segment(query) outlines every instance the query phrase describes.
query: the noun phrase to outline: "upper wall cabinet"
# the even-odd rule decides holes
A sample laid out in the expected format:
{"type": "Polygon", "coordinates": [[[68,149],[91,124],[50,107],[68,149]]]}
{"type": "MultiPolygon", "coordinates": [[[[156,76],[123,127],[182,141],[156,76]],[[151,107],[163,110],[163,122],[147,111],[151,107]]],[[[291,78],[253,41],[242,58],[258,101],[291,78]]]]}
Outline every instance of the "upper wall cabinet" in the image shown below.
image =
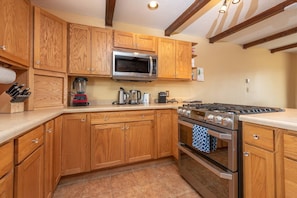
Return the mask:
{"type": "Polygon", "coordinates": [[[30,12],[31,8],[30,2],[27,0],[1,0],[0,3],[0,60],[5,62],[10,63],[14,62],[26,66],[30,66],[30,22],[31,16],[30,12]]]}
{"type": "Polygon", "coordinates": [[[66,73],[67,66],[66,62],[67,54],[66,56],[67,50],[67,23],[61,19],[35,6],[34,11],[34,68],[39,69],[51,71],[60,72],[66,73]]]}
{"type": "Polygon", "coordinates": [[[163,38],[159,38],[158,41],[158,78],[169,79],[176,79],[189,80],[191,79],[192,71],[191,65],[192,51],[192,45],[190,42],[174,40],[172,39],[163,38]]]}
{"type": "Polygon", "coordinates": [[[112,30],[108,29],[87,26],[83,25],[75,24],[69,24],[69,38],[68,42],[69,48],[69,74],[85,74],[105,76],[111,76],[111,71],[112,35],[112,30]]]}
{"type": "Polygon", "coordinates": [[[145,35],[132,33],[128,32],[114,31],[114,41],[113,43],[114,47],[119,48],[123,48],[140,50],[147,51],[155,52],[156,50],[156,37],[152,36],[145,35]]]}

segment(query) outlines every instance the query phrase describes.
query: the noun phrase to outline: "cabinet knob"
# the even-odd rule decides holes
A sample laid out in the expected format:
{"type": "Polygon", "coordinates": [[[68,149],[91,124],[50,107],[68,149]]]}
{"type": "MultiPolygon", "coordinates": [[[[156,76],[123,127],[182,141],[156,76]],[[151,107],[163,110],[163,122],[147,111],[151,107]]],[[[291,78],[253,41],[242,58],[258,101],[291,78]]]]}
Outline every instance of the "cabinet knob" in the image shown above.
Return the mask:
{"type": "Polygon", "coordinates": [[[83,119],[82,117],[81,122],[85,122],[86,121],[84,117],[83,119]]]}
{"type": "Polygon", "coordinates": [[[34,63],[37,65],[40,65],[40,60],[38,60],[34,63]]]}
{"type": "Polygon", "coordinates": [[[40,143],[39,142],[39,139],[37,138],[35,139],[33,139],[32,142],[36,144],[40,143]]]}
{"type": "Polygon", "coordinates": [[[8,49],[5,47],[7,46],[3,45],[1,47],[0,45],[0,49],[4,51],[8,49]]]}
{"type": "Polygon", "coordinates": [[[129,128],[129,126],[128,126],[124,129],[128,130],[129,128]]]}
{"type": "Polygon", "coordinates": [[[104,121],[110,120],[109,119],[109,117],[108,116],[104,116],[104,121]]]}
{"type": "Polygon", "coordinates": [[[256,140],[260,139],[258,138],[260,137],[256,134],[253,134],[253,138],[256,140]]]}
{"type": "Polygon", "coordinates": [[[248,157],[249,156],[249,152],[243,152],[243,156],[248,157]]]}
{"type": "Polygon", "coordinates": [[[125,130],[125,127],[122,127],[121,130],[125,130]]]}
{"type": "Polygon", "coordinates": [[[53,131],[53,129],[48,129],[47,131],[48,133],[52,133],[53,131]]]}

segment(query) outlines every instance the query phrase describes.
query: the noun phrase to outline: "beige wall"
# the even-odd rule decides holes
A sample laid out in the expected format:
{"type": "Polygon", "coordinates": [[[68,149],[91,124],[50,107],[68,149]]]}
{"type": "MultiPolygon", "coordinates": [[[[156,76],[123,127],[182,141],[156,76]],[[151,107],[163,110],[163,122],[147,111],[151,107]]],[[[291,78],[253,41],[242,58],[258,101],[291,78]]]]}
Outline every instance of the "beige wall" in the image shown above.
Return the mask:
{"type": "MultiPolygon", "coordinates": [[[[96,103],[109,103],[117,98],[117,92],[119,87],[123,87],[127,90],[132,89],[138,89],[152,94],[152,99],[157,98],[157,93],[160,91],[170,90],[170,98],[175,98],[179,100],[192,99],[202,100],[204,102],[216,102],[283,107],[296,107],[297,89],[296,85],[297,61],[297,55],[280,52],[272,54],[267,50],[254,47],[246,50],[237,45],[220,42],[213,44],[209,44],[207,39],[179,34],[172,36],[175,39],[185,40],[198,43],[195,48],[195,51],[198,56],[195,59],[195,66],[204,68],[205,78],[205,82],[159,81],[149,83],[135,82],[116,82],[110,79],[98,78],[89,78],[87,93],[91,102],[96,103]],[[246,79],[250,79],[250,83],[246,84],[246,79]]],[[[79,23],[101,27],[104,27],[104,21],[84,16],[80,16],[72,14],[50,11],[69,22],[79,23]]],[[[147,34],[163,37],[164,31],[125,24],[114,23],[114,29],[147,34]]]]}

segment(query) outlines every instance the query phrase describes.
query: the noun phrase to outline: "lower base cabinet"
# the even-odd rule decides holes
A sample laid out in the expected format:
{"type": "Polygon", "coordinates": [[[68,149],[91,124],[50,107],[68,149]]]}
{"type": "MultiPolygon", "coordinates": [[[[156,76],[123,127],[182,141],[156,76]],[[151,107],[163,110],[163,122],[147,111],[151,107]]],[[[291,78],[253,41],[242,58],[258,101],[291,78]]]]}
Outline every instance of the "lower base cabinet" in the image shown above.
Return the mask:
{"type": "Polygon", "coordinates": [[[13,198],[13,171],[11,171],[8,173],[0,179],[0,197],[7,198],[13,198]]]}
{"type": "Polygon", "coordinates": [[[8,142],[0,146],[0,197],[3,198],[13,198],[13,153],[14,155],[13,148],[13,141],[8,142]]]}
{"type": "Polygon", "coordinates": [[[44,156],[43,145],[42,145],[22,162],[18,165],[15,168],[15,197],[18,198],[39,198],[44,196],[44,190],[43,186],[44,182],[44,156]]]}
{"type": "Polygon", "coordinates": [[[62,155],[61,170],[61,175],[63,176],[73,174],[86,172],[90,170],[90,126],[88,122],[87,114],[67,114],[63,116],[63,126],[61,148],[62,155]]]}

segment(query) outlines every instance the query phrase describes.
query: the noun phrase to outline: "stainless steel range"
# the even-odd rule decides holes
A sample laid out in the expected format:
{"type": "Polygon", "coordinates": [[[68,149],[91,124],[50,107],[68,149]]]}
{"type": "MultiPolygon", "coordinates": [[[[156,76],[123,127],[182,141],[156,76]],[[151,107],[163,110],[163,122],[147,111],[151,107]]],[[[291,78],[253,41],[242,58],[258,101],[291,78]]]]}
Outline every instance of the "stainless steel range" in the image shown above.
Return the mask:
{"type": "Polygon", "coordinates": [[[242,197],[242,138],[242,128],[239,119],[239,115],[248,114],[275,112],[283,111],[283,109],[266,107],[237,105],[217,103],[203,104],[186,104],[177,109],[179,117],[178,123],[179,127],[179,172],[203,197],[207,198],[218,197],[222,198],[224,197],[233,198],[242,197]]]}

